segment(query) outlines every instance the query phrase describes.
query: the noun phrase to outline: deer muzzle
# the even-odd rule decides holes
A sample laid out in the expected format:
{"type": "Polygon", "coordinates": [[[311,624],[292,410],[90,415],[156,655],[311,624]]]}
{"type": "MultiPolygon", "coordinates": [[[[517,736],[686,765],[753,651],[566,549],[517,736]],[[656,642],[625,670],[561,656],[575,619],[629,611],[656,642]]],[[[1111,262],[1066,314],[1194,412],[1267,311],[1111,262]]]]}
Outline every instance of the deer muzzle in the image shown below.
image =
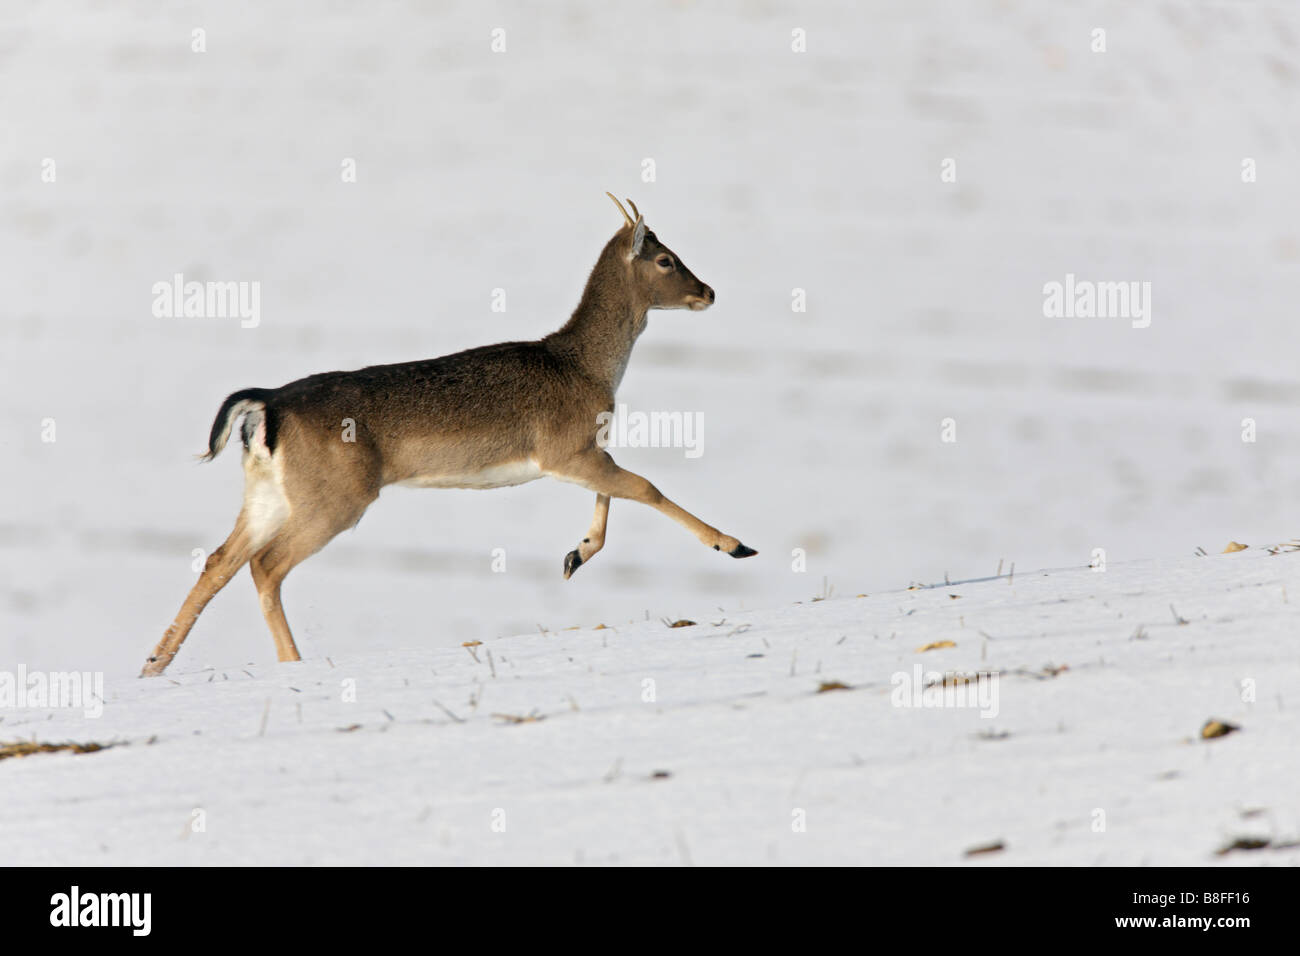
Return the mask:
{"type": "Polygon", "coordinates": [[[712,288],[706,285],[702,285],[701,291],[695,295],[686,296],[686,303],[688,308],[693,311],[701,311],[707,308],[715,302],[715,294],[712,288]]]}

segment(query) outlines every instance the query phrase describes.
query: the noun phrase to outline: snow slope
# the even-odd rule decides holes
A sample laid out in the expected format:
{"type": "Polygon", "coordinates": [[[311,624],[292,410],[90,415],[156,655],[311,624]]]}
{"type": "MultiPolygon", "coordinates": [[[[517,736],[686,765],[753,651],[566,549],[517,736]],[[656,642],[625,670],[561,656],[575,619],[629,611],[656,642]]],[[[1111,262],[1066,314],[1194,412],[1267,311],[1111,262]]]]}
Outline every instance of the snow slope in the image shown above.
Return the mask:
{"type": "Polygon", "coordinates": [[[170,679],[110,679],[100,719],[60,709],[6,714],[0,736],[121,743],[99,753],[42,755],[0,761],[0,863],[234,864],[607,863],[629,864],[1113,864],[1300,863],[1300,810],[1294,742],[1300,726],[1300,656],[1296,655],[1300,554],[1251,550],[1234,554],[1033,573],[745,612],[723,608],[693,626],[669,628],[657,620],[602,630],[587,626],[491,640],[473,648],[422,648],[288,664],[177,671],[170,679]],[[935,672],[997,672],[996,715],[971,708],[898,706],[894,681],[918,665],[935,672]],[[1244,836],[1293,847],[1215,854],[1244,836]],[[1217,740],[1198,737],[1210,717],[1242,728],[1217,740]],[[999,842],[1002,851],[966,857],[966,850],[999,842]],[[817,693],[824,681],[851,688],[817,693]]]}

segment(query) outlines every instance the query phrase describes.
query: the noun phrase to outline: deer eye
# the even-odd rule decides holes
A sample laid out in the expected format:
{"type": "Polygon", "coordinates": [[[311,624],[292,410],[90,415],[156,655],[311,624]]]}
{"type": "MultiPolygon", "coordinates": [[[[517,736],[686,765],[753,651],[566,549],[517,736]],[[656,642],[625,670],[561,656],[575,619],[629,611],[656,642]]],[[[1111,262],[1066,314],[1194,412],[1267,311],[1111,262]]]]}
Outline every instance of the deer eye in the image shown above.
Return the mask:
{"type": "Polygon", "coordinates": [[[671,258],[667,256],[660,256],[656,261],[656,263],[660,268],[669,269],[673,268],[673,262],[671,258]]]}

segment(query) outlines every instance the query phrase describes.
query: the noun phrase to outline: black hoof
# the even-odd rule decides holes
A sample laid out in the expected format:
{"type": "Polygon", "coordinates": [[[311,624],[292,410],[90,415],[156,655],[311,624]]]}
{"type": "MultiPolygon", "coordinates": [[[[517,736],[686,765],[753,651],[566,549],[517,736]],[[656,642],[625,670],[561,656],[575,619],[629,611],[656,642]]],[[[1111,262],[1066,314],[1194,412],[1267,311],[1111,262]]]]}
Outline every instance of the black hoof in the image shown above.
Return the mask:
{"type": "Polygon", "coordinates": [[[735,558],[743,558],[755,555],[759,552],[742,544],[738,544],[736,548],[728,553],[735,558]]]}
{"type": "Polygon", "coordinates": [[[566,555],[564,562],[564,577],[566,580],[583,564],[583,560],[580,555],[578,550],[575,549],[566,555]]]}

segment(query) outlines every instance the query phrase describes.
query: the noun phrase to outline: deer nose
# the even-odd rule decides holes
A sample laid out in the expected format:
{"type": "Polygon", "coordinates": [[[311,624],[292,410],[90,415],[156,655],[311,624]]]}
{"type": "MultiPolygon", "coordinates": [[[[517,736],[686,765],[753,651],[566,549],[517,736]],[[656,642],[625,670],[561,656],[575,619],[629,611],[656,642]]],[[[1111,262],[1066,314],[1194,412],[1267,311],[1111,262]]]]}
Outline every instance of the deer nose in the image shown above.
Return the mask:
{"type": "Polygon", "coordinates": [[[710,307],[716,299],[712,288],[700,282],[698,291],[694,294],[687,295],[682,304],[693,311],[701,311],[710,307]]]}

